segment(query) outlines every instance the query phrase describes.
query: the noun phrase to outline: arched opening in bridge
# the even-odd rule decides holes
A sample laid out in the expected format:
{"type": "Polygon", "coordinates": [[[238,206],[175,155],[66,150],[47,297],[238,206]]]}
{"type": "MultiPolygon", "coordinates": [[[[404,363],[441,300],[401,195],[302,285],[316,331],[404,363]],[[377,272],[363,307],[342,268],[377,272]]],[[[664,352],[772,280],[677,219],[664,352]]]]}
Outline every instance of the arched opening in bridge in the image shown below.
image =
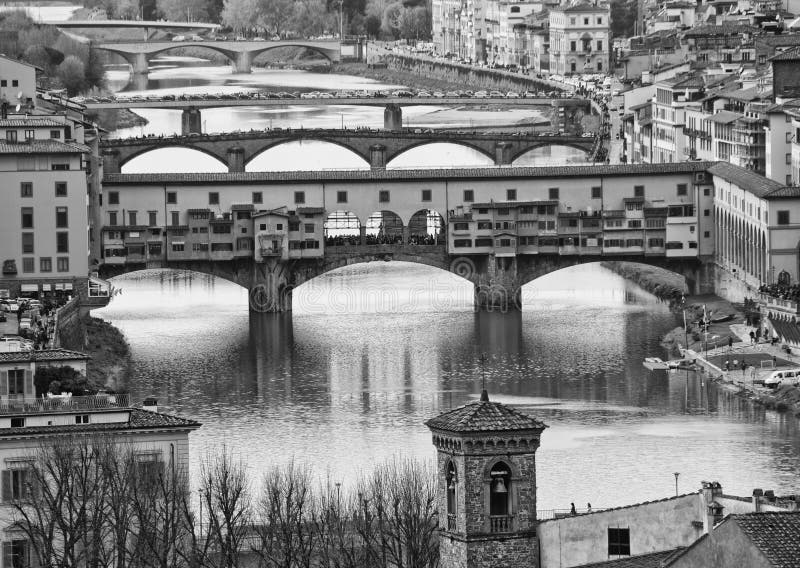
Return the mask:
{"type": "Polygon", "coordinates": [[[387,165],[387,169],[425,167],[472,167],[493,165],[494,161],[483,153],[467,146],[445,142],[435,142],[415,147],[403,152],[392,159],[387,165]]]}
{"type": "Polygon", "coordinates": [[[273,66],[277,64],[300,65],[304,68],[311,67],[325,67],[330,68],[332,64],[330,60],[318,51],[304,46],[286,46],[269,49],[258,53],[252,60],[253,66],[264,66],[268,65],[273,66]]]}
{"type": "Polygon", "coordinates": [[[559,165],[579,163],[584,163],[588,161],[588,157],[585,151],[580,149],[562,145],[553,145],[549,146],[542,146],[531,150],[521,155],[514,160],[512,165],[517,166],[540,166],[559,165]]]}
{"type": "Polygon", "coordinates": [[[215,158],[198,150],[176,147],[160,148],[142,153],[122,165],[121,173],[149,173],[153,172],[168,173],[223,173],[228,171],[228,166],[215,158]]]}
{"type": "Polygon", "coordinates": [[[366,225],[366,244],[402,244],[403,240],[403,224],[402,220],[396,213],[387,210],[383,210],[372,213],[368,218],[366,225]]]}
{"type": "Polygon", "coordinates": [[[245,167],[246,172],[271,171],[292,171],[338,169],[369,169],[369,164],[362,158],[350,150],[333,143],[316,140],[294,140],[268,148],[250,160],[245,167]]]}
{"type": "Polygon", "coordinates": [[[349,211],[337,210],[329,214],[324,223],[325,246],[357,245],[361,244],[361,224],[359,218],[353,213],[349,211]]]}
{"type": "Polygon", "coordinates": [[[409,237],[412,244],[436,244],[443,236],[443,229],[444,225],[443,218],[437,211],[430,209],[423,209],[413,214],[409,221],[409,237]]]}

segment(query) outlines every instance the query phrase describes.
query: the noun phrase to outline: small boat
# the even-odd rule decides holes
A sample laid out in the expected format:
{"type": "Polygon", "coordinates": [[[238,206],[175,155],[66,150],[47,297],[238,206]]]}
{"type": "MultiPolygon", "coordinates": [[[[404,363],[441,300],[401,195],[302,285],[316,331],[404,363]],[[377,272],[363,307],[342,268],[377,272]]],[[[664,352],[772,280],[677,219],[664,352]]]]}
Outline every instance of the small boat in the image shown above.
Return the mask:
{"type": "Polygon", "coordinates": [[[665,362],[661,359],[656,357],[649,357],[644,359],[643,365],[650,370],[667,370],[670,368],[669,364],[665,362]]]}
{"type": "Polygon", "coordinates": [[[733,320],[735,316],[732,314],[727,314],[729,315],[722,316],[715,318],[711,319],[711,323],[722,323],[733,320]]]}

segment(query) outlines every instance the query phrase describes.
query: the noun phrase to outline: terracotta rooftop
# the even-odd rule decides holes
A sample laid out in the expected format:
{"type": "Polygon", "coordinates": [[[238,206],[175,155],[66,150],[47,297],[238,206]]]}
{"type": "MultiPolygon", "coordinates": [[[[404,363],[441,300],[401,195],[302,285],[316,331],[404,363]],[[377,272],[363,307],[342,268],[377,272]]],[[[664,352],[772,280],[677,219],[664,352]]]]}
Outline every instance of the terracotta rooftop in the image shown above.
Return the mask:
{"type": "Polygon", "coordinates": [[[102,182],[107,185],[121,185],[132,184],[141,185],[231,183],[236,184],[356,181],[418,180],[509,179],[578,177],[593,176],[637,176],[653,174],[681,174],[707,170],[714,162],[675,162],[673,163],[524,167],[505,166],[501,167],[455,168],[364,170],[338,170],[265,172],[195,173],[106,174],[102,182]]]}
{"type": "Polygon", "coordinates": [[[202,425],[196,421],[166,414],[153,412],[136,408],[124,409],[119,410],[130,412],[129,420],[125,422],[99,423],[76,425],[37,426],[17,428],[6,428],[0,429],[0,438],[12,438],[23,436],[48,434],[69,435],[96,432],[120,432],[136,430],[163,429],[186,429],[193,430],[198,428],[202,425]]]}
{"type": "Polygon", "coordinates": [[[767,199],[777,199],[800,198],[800,187],[796,186],[787,186],[779,188],[769,191],[764,197],[767,199]]]}
{"type": "Polygon", "coordinates": [[[26,351],[0,352],[0,363],[7,363],[48,361],[71,360],[86,360],[90,358],[88,355],[80,352],[63,349],[49,349],[47,350],[26,351]]]}
{"type": "Polygon", "coordinates": [[[800,47],[794,47],[796,48],[789,49],[772,57],[769,58],[768,61],[793,61],[800,60],[800,47]]]}
{"type": "Polygon", "coordinates": [[[735,184],[741,188],[759,197],[765,197],[775,190],[782,189],[784,185],[769,179],[756,173],[737,166],[727,162],[719,162],[708,168],[708,172],[725,180],[735,184]]]}
{"type": "Polygon", "coordinates": [[[758,28],[747,25],[737,24],[735,23],[725,22],[719,25],[711,25],[709,24],[697,26],[688,30],[683,37],[696,37],[713,36],[726,35],[753,34],[758,32],[758,28]]]}
{"type": "Polygon", "coordinates": [[[526,414],[498,402],[490,402],[484,389],[480,400],[443,413],[425,422],[430,429],[457,433],[480,432],[498,432],[524,430],[542,430],[547,427],[544,423],[526,414]]]}
{"type": "Polygon", "coordinates": [[[673,549],[664,551],[640,555],[614,560],[610,560],[591,564],[581,565],[575,568],[662,568],[664,562],[670,558],[678,549],[673,549]]]}
{"type": "Polygon", "coordinates": [[[4,119],[0,119],[0,127],[64,127],[64,124],[51,119],[37,118],[31,118],[27,119],[21,118],[8,118],[4,119]]]}
{"type": "Polygon", "coordinates": [[[731,515],[730,520],[736,523],[755,545],[770,560],[770,566],[777,568],[796,568],[800,559],[800,512],[770,512],[739,515],[731,515]]]}

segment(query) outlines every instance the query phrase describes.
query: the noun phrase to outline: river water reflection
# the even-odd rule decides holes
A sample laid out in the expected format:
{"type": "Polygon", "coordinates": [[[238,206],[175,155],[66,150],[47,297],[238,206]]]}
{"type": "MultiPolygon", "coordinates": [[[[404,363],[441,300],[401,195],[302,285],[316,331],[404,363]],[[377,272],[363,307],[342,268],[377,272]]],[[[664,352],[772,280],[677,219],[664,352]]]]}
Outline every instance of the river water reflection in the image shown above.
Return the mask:
{"type": "Polygon", "coordinates": [[[539,508],[566,508],[571,501],[601,507],[665,497],[674,492],[674,472],[680,472],[680,491],[695,491],[702,480],[719,480],[727,492],[748,495],[754,487],[772,488],[781,493],[795,493],[800,456],[797,421],[749,406],[686,373],[649,372],[640,364],[644,356],[661,355],[658,338],[677,323],[675,316],[651,296],[596,264],[573,268],[543,278],[524,288],[522,314],[472,313],[470,286],[456,276],[423,266],[400,263],[370,263],[331,272],[295,290],[293,315],[248,315],[246,291],[232,284],[202,275],[167,271],[136,273],[114,280],[124,293],[97,314],[120,328],[131,343],[133,364],[129,387],[137,398],[155,394],[162,408],[199,420],[205,425],[191,437],[192,463],[196,466],[207,451],[225,445],[244,457],[256,476],[269,465],[296,458],[346,484],[359,470],[398,455],[431,458],[434,453],[424,419],[476,398],[481,388],[479,354],[487,353],[486,382],[493,399],[514,404],[548,423],[538,455],[539,508]]]}

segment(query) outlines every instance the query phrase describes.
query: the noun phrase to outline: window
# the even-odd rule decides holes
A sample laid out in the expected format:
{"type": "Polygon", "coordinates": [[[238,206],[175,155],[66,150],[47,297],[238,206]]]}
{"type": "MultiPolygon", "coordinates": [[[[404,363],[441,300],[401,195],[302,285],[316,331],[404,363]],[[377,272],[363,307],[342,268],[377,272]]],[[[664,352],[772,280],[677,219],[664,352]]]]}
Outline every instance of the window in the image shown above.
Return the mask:
{"type": "Polygon", "coordinates": [[[509,508],[510,496],[511,472],[508,466],[504,462],[499,462],[490,468],[490,510],[489,512],[490,516],[506,516],[510,514],[510,506],[509,508]]]}
{"type": "Polygon", "coordinates": [[[3,79],[4,80],[0,80],[0,87],[7,87],[7,80],[3,79]]]}
{"type": "Polygon", "coordinates": [[[109,225],[114,226],[116,226],[118,223],[117,215],[117,211],[110,211],[108,212],[109,218],[109,225]]]}
{"type": "Polygon", "coordinates": [[[648,247],[655,248],[663,248],[664,246],[664,239],[662,238],[649,238],[648,241],[648,247]]]}
{"type": "Polygon", "coordinates": [[[184,252],[185,248],[185,244],[182,242],[179,243],[177,242],[173,243],[172,243],[171,247],[173,252],[184,252]]]}
{"type": "Polygon", "coordinates": [[[152,453],[143,453],[135,455],[136,463],[136,475],[138,480],[146,482],[155,482],[163,472],[163,463],[159,453],[154,452],[152,453]]]}
{"type": "MultiPolygon", "coordinates": [[[[10,466],[13,468],[3,470],[2,475],[2,496],[4,502],[18,501],[26,498],[29,494],[29,489],[30,485],[28,480],[29,470],[28,472],[27,462],[21,462],[19,465],[14,462],[7,462],[6,467],[10,466]]],[[[12,418],[12,427],[24,427],[24,418],[12,418]],[[15,420],[21,420],[23,424],[14,426],[15,420]]]]}
{"type": "Polygon", "coordinates": [[[421,201],[424,202],[430,202],[432,198],[432,191],[429,189],[425,189],[421,190],[421,201]]]}
{"type": "Polygon", "coordinates": [[[137,225],[137,211],[128,211],[128,215],[129,215],[128,219],[128,223],[131,227],[137,225]]]}
{"type": "Polygon", "coordinates": [[[576,52],[576,41],[570,41],[570,51],[574,52],[575,50],[576,52]]]}
{"type": "Polygon", "coordinates": [[[337,191],[337,203],[347,203],[347,191],[337,191]]]}
{"type": "Polygon", "coordinates": [[[12,82],[12,87],[18,87],[19,85],[19,81],[15,79],[13,79],[12,82]]]}
{"type": "Polygon", "coordinates": [[[454,239],[453,244],[454,248],[460,248],[471,247],[472,243],[471,239],[454,239]]]}
{"type": "MultiPolygon", "coordinates": [[[[477,230],[492,230],[492,223],[489,221],[478,221],[477,226],[477,230]]],[[[457,223],[456,226],[461,225],[465,226],[463,230],[467,230],[469,224],[465,223],[457,223]]]]}
{"type": "MultiPolygon", "coordinates": [[[[456,231],[468,231],[469,229],[469,223],[465,222],[457,222],[453,224],[453,230],[456,231]]],[[[489,223],[489,227],[487,228],[491,228],[491,223],[489,223]]],[[[480,223],[479,224],[479,228],[481,228],[480,223]]]]}
{"type": "Polygon", "coordinates": [[[35,259],[32,257],[23,257],[22,262],[23,260],[23,273],[33,273],[35,269],[35,259]]]}
{"type": "Polygon", "coordinates": [[[517,190],[515,189],[507,189],[507,195],[506,197],[508,201],[515,201],[517,198],[517,190]]]}
{"type": "Polygon", "coordinates": [[[549,188],[549,199],[554,200],[560,199],[559,198],[559,188],[555,187],[557,188],[549,188]]]}
{"type": "Polygon", "coordinates": [[[51,164],[51,170],[56,171],[65,171],[70,169],[70,167],[69,163],[58,163],[60,164],[53,163],[55,164],[51,164]]]}
{"type": "Polygon", "coordinates": [[[778,210],[777,213],[777,225],[789,225],[790,221],[789,210],[778,210]]]}
{"type": "Polygon", "coordinates": [[[573,25],[573,27],[576,23],[576,19],[575,17],[571,17],[570,20],[570,25],[573,25]]]}
{"type": "Polygon", "coordinates": [[[380,190],[379,193],[379,202],[384,203],[388,203],[390,200],[390,192],[387,190],[380,190]]]}
{"type": "Polygon", "coordinates": [[[58,257],[57,260],[57,272],[69,272],[69,257],[58,257]]]}
{"type": "Polygon", "coordinates": [[[219,193],[217,192],[209,192],[208,197],[208,201],[209,205],[218,205],[219,203],[219,193]]]}
{"type": "Polygon", "coordinates": [[[602,199],[602,187],[598,186],[596,187],[592,187],[591,190],[591,198],[594,199],[602,199]]]}
{"type": "Polygon", "coordinates": [[[33,207],[22,207],[21,210],[21,228],[26,229],[30,229],[34,227],[33,214],[33,207]]]}
{"type": "Polygon", "coordinates": [[[630,555],[630,528],[614,528],[608,527],[608,552],[609,556],[616,555],[630,555]]]}
{"type": "Polygon", "coordinates": [[[56,235],[57,253],[68,253],[69,249],[68,236],[69,236],[68,232],[57,232],[56,235]]]}
{"type": "Polygon", "coordinates": [[[304,204],[305,202],[305,192],[303,191],[295,191],[294,194],[294,202],[297,204],[304,204]]]}
{"type": "Polygon", "coordinates": [[[597,23],[598,25],[602,25],[603,21],[603,18],[601,17],[597,17],[597,23]]]}
{"type": "Polygon", "coordinates": [[[166,195],[166,200],[167,204],[176,204],[177,202],[177,193],[175,192],[167,192],[166,195]]]}
{"type": "Polygon", "coordinates": [[[589,25],[589,19],[588,17],[584,17],[583,21],[584,25],[589,25]]]}
{"type": "Polygon", "coordinates": [[[455,526],[450,527],[450,516],[455,515],[457,511],[456,503],[456,485],[458,481],[457,476],[457,472],[454,464],[451,460],[448,464],[446,476],[447,490],[447,503],[448,525],[448,530],[455,530],[455,526]]]}
{"type": "Polygon", "coordinates": [[[18,142],[17,141],[17,131],[15,130],[8,130],[10,131],[6,131],[6,141],[12,143],[18,142]]]}
{"type": "MultiPolygon", "coordinates": [[[[792,141],[792,132],[787,132],[785,135],[785,142],[787,143],[791,143],[792,141]]],[[[797,141],[800,142],[800,140],[797,141]]]]}
{"type": "Polygon", "coordinates": [[[710,238],[710,231],[704,231],[704,235],[703,233],[704,238],[710,238]]]}
{"type": "Polygon", "coordinates": [[[58,130],[50,130],[50,138],[53,139],[60,139],[60,131],[58,130]]]}
{"type": "Polygon", "coordinates": [[[687,191],[687,184],[678,184],[677,187],[677,195],[680,196],[686,196],[688,192],[687,191]]]}
{"type": "Polygon", "coordinates": [[[23,369],[8,370],[8,395],[25,395],[25,370],[23,369]]]}
{"type": "Polygon", "coordinates": [[[35,134],[34,130],[30,129],[26,129],[24,132],[25,140],[28,141],[32,140],[35,138],[35,134]]]}
{"type": "Polygon", "coordinates": [[[118,205],[119,203],[119,192],[117,191],[112,191],[108,193],[108,204],[111,205],[118,205]]]}
{"type": "Polygon", "coordinates": [[[597,49],[598,51],[602,51],[603,47],[603,42],[600,40],[598,40],[597,43],[597,49]]]}
{"type": "Polygon", "coordinates": [[[785,163],[787,164],[791,164],[791,153],[787,153],[785,156],[785,163]]]}
{"type": "Polygon", "coordinates": [[[21,182],[20,186],[21,196],[24,198],[33,197],[33,186],[32,182],[21,182]]]}
{"type": "Polygon", "coordinates": [[[40,257],[40,272],[52,272],[52,261],[51,257],[40,257]]]}
{"type": "Polygon", "coordinates": [[[297,221],[290,221],[288,224],[288,231],[292,232],[296,232],[300,230],[300,223],[297,221]]]}
{"type": "Polygon", "coordinates": [[[468,189],[463,191],[463,201],[466,202],[470,202],[468,203],[474,202],[474,190],[468,189]]]}
{"type": "Polygon", "coordinates": [[[80,415],[76,415],[75,418],[75,424],[89,424],[89,414],[84,414],[80,415]]]}
{"type": "Polygon", "coordinates": [[[14,428],[20,428],[25,426],[25,418],[19,417],[17,418],[11,418],[11,427],[14,428]]]}
{"type": "Polygon", "coordinates": [[[180,223],[180,212],[178,211],[171,211],[171,225],[174,226],[178,226],[180,223]]]}
{"type": "Polygon", "coordinates": [[[315,224],[311,223],[308,223],[304,224],[304,232],[307,233],[314,233],[315,231],[315,224]]]}
{"type": "Polygon", "coordinates": [[[29,552],[28,541],[21,539],[10,540],[3,542],[3,564],[4,568],[26,568],[29,564],[29,552]]]}
{"type": "Polygon", "coordinates": [[[494,244],[493,239],[489,237],[485,237],[483,238],[476,238],[475,241],[475,246],[478,247],[492,247],[494,244]]]}
{"type": "Polygon", "coordinates": [[[68,228],[68,207],[56,207],[56,228],[68,228]]]}
{"type": "Polygon", "coordinates": [[[34,254],[34,233],[24,232],[26,233],[22,233],[22,254],[34,254]]]}
{"type": "Polygon", "coordinates": [[[255,204],[262,204],[263,202],[263,193],[259,191],[260,192],[252,192],[252,203],[255,204]]]}
{"type": "Polygon", "coordinates": [[[157,212],[155,211],[149,211],[148,214],[148,226],[153,227],[157,225],[157,212]]]}
{"type": "Polygon", "coordinates": [[[637,185],[635,186],[634,187],[634,197],[644,197],[645,195],[645,186],[641,185],[637,185]]]}

